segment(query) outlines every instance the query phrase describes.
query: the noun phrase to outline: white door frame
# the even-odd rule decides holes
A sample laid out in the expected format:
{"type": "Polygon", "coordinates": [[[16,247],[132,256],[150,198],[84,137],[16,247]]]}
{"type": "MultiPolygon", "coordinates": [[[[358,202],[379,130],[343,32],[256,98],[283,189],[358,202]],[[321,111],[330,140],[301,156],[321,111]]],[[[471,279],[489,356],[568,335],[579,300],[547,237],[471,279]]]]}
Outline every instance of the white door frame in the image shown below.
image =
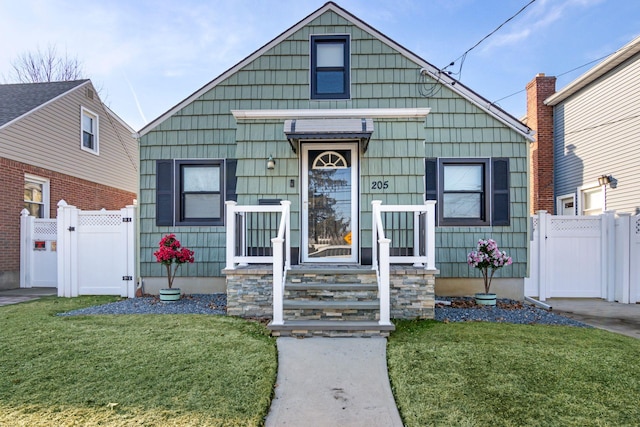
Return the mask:
{"type": "Polygon", "coordinates": [[[300,144],[301,174],[300,182],[301,202],[301,261],[304,263],[334,263],[338,264],[353,263],[358,263],[359,257],[359,151],[357,142],[336,142],[332,141],[327,143],[309,142],[300,144]],[[309,163],[308,156],[310,150],[324,150],[328,151],[343,150],[351,150],[351,255],[349,258],[341,257],[327,257],[313,258],[309,256],[308,236],[309,236],[308,188],[309,184],[309,163]]]}

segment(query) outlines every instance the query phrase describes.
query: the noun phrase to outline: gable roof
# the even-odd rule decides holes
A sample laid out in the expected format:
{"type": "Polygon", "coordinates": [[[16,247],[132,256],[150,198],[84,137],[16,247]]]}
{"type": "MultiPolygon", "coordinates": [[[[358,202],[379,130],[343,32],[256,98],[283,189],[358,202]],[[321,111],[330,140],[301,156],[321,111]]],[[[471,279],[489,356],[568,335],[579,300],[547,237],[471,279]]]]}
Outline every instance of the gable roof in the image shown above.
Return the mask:
{"type": "Polygon", "coordinates": [[[640,36],[638,36],[606,59],[570,83],[564,88],[551,96],[543,102],[547,105],[554,106],[576,93],[632,57],[640,53],[640,36]]]}
{"type": "Polygon", "coordinates": [[[4,127],[8,124],[63,95],[73,89],[89,82],[91,80],[86,79],[82,80],[53,82],[36,83],[6,84],[0,85],[0,128],[4,127]]]}
{"type": "Polygon", "coordinates": [[[335,3],[330,1],[291,27],[201,88],[141,129],[138,136],[145,135],[158,125],[214,87],[219,83],[226,79],[299,30],[320,16],[328,11],[332,11],[362,30],[371,34],[392,48],[419,65],[431,77],[443,84],[447,85],[449,89],[466,99],[528,139],[533,140],[533,132],[519,120],[451,77],[447,74],[412,52],[378,31],[354,15],[339,6],[335,3]]]}

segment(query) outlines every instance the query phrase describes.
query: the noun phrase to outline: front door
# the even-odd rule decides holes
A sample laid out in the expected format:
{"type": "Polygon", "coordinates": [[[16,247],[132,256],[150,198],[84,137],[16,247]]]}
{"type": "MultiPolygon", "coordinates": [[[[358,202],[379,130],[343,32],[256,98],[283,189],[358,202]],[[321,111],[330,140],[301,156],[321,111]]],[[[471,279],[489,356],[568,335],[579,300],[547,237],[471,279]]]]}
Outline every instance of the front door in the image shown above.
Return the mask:
{"type": "Polygon", "coordinates": [[[356,263],[358,259],[358,143],[334,143],[326,144],[308,143],[302,145],[302,262],[344,263],[356,263]]]}

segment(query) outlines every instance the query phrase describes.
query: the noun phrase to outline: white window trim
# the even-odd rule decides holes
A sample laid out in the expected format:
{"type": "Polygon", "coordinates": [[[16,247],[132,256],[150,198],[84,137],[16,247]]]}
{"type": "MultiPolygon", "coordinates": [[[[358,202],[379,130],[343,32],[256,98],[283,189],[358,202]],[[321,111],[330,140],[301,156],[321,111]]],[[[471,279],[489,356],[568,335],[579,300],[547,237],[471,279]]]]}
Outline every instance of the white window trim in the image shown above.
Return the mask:
{"type": "MultiPolygon", "coordinates": [[[[43,192],[42,196],[43,202],[43,218],[48,219],[50,216],[50,180],[45,178],[34,175],[26,174],[25,173],[24,178],[25,183],[30,182],[36,183],[42,185],[43,192]]],[[[24,202],[24,196],[23,198],[23,204],[24,202]]]]}
{"type": "Polygon", "coordinates": [[[597,182],[592,184],[588,184],[577,188],[577,195],[578,193],[577,202],[577,214],[583,216],[585,215],[584,210],[583,193],[592,190],[598,190],[602,191],[601,186],[597,182]]]}
{"type": "Polygon", "coordinates": [[[571,193],[556,197],[556,215],[561,215],[559,212],[564,210],[559,208],[562,206],[563,199],[564,200],[571,198],[573,202],[574,206],[574,213],[571,215],[577,215],[576,210],[576,194],[574,193],[571,193]]]}
{"type": "Polygon", "coordinates": [[[92,111],[82,106],[81,106],[80,129],[80,148],[84,151],[88,152],[95,155],[99,155],[99,116],[92,111]],[[95,149],[89,149],[83,145],[83,118],[85,115],[90,116],[94,119],[94,128],[95,149]]]}

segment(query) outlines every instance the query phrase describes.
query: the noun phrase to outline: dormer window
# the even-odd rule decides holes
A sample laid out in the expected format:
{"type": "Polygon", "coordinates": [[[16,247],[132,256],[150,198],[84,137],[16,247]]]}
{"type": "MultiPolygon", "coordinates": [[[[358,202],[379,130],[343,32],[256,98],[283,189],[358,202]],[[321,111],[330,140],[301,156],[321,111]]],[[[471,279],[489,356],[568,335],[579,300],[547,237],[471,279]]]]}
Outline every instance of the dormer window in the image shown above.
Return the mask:
{"type": "Polygon", "coordinates": [[[349,35],[323,35],[321,36],[311,36],[311,99],[325,99],[329,100],[338,99],[350,99],[350,50],[349,35]]]}

